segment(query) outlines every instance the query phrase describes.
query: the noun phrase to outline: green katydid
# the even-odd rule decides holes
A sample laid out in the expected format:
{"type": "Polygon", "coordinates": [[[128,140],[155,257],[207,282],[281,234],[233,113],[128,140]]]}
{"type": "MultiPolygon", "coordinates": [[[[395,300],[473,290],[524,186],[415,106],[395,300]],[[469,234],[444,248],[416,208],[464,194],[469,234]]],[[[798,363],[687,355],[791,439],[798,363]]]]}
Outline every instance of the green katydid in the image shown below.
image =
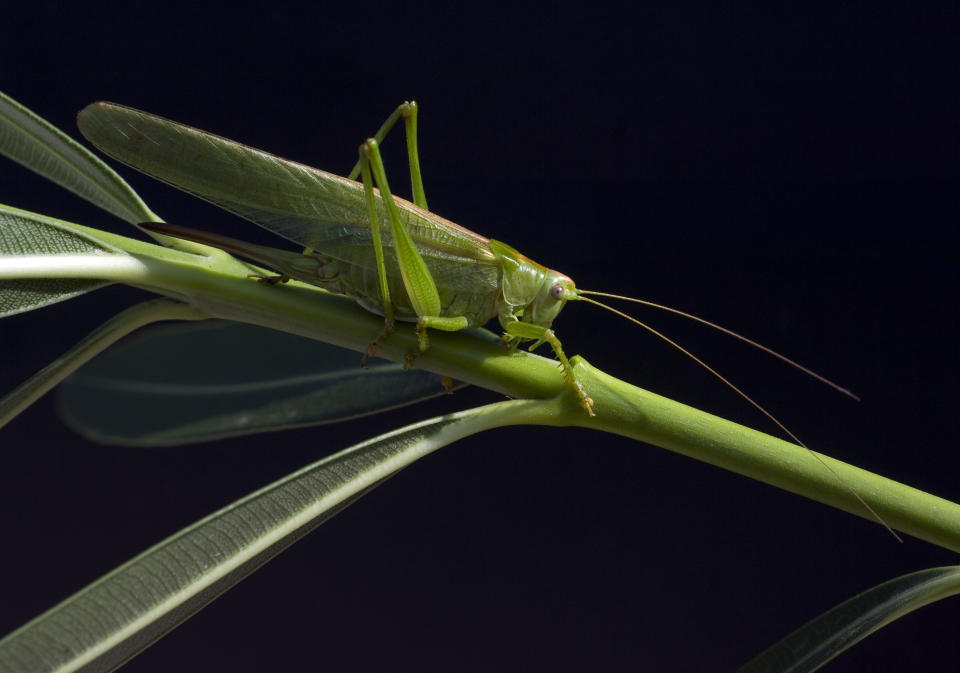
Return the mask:
{"type": "MultiPolygon", "coordinates": [[[[547,342],[552,348],[584,411],[594,416],[593,402],[580,382],[550,325],[568,300],[587,301],[625,317],[684,352],[757,408],[801,446],[807,446],[777,419],[699,358],[651,327],[586,295],[626,300],[673,312],[729,334],[782,360],[856,400],[854,394],[765,346],[699,317],[649,301],[577,288],[569,276],[538,264],[506,244],[475,233],[429,211],[421,177],[417,147],[417,103],[400,104],[374,136],[360,144],[359,160],[347,178],[296,163],[203,131],[127,107],[101,102],[86,107],[78,116],[79,129],[95,146],[122,162],[251,221],[306,248],[301,254],[253,244],[210,233],[164,223],[145,223],[143,228],[217,247],[263,264],[283,275],[353,297],[363,308],[384,316],[384,328],[372,339],[368,353],[394,329],[394,319],[416,321],[419,351],[429,349],[428,329],[454,331],[480,326],[497,316],[504,331],[503,343],[512,350],[522,342],[533,341],[530,351],[547,342]],[[414,204],[391,195],[379,150],[381,141],[400,118],[404,121],[414,204]]],[[[887,526],[851,487],[853,494],[884,525],[887,526]]]]}
{"type": "Polygon", "coordinates": [[[350,296],[367,309],[384,315],[385,328],[372,342],[370,350],[393,329],[394,319],[416,320],[420,352],[429,347],[428,329],[455,331],[483,325],[496,316],[505,330],[504,341],[511,348],[523,341],[550,343],[584,410],[593,415],[592,402],[580,384],[550,324],[567,300],[578,298],[572,279],[530,260],[506,244],[481,236],[427,211],[416,146],[416,103],[404,103],[389,117],[376,136],[361,144],[359,161],[348,178],[313,169],[165,119],[116,105],[101,102],[87,107],[77,116],[81,131],[94,145],[121,161],[243,217],[309,249],[302,254],[261,247],[167,225],[148,224],[150,229],[210,244],[258,261],[285,275],[350,296]],[[400,117],[405,123],[415,205],[391,195],[377,146],[400,117]]]}
{"type": "MultiPolygon", "coordinates": [[[[523,341],[534,341],[530,351],[545,343],[550,344],[582,407],[593,416],[593,404],[577,377],[550,325],[568,300],[584,300],[614,310],[585,296],[591,294],[635,301],[684,315],[726,332],[799,367],[782,356],[733,332],[676,310],[632,298],[577,289],[570,277],[538,264],[506,244],[479,235],[428,211],[417,151],[417,104],[412,102],[401,104],[373,136],[360,145],[358,162],[347,178],[289,161],[227,139],[141,111],[109,103],[93,103],[78,114],[79,129],[94,145],[122,162],[232,212],[307,248],[302,254],[252,244],[209,233],[163,223],[145,223],[145,228],[218,247],[262,263],[287,276],[350,296],[368,310],[384,315],[385,329],[371,342],[371,349],[393,329],[394,319],[416,321],[420,352],[429,347],[428,329],[455,331],[482,325],[496,316],[504,330],[504,343],[512,349],[523,341]],[[379,150],[380,142],[399,119],[404,120],[414,204],[391,195],[379,150]]],[[[807,372],[849,395],[846,391],[801,366],[807,372]]]]}

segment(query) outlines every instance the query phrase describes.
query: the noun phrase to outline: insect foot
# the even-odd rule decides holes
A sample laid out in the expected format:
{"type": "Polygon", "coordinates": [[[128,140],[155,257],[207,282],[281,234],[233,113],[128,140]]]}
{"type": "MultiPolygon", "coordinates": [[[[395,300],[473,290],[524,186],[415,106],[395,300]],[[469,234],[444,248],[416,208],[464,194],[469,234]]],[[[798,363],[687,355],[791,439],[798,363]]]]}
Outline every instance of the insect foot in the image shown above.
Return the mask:
{"type": "Polygon", "coordinates": [[[573,383],[579,399],[580,405],[588,414],[589,416],[593,417],[596,415],[593,409],[594,401],[587,395],[583,386],[580,382],[575,380],[573,383]]]}
{"type": "Polygon", "coordinates": [[[577,378],[575,372],[565,357],[563,361],[558,362],[562,375],[566,382],[570,384],[574,390],[577,396],[580,406],[592,417],[596,415],[593,409],[594,401],[587,394],[585,388],[577,378]]]}
{"type": "Polygon", "coordinates": [[[385,323],[383,328],[379,331],[374,340],[369,343],[361,359],[361,367],[365,368],[367,359],[375,356],[380,343],[384,339],[395,330],[394,324],[385,323]]]}
{"type": "Polygon", "coordinates": [[[500,340],[501,344],[507,348],[511,354],[516,350],[520,340],[516,338],[505,332],[501,335],[500,340]]]}

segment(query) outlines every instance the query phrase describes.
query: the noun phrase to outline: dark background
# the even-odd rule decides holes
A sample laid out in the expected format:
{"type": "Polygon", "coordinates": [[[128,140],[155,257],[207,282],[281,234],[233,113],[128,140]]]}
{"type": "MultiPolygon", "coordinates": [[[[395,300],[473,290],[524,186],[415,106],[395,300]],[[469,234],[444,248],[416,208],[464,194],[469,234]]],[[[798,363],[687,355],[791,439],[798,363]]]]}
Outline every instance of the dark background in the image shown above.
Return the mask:
{"type": "MultiPolygon", "coordinates": [[[[431,209],[570,275],[583,287],[633,294],[698,313],[777,348],[861,393],[859,405],[726,338],[667,316],[642,314],[734,379],[814,448],[950,499],[958,499],[956,434],[958,151],[957,4],[835,4],[827,9],[702,4],[628,11],[602,7],[421,11],[397,2],[389,12],[338,7],[181,9],[166,3],[91,8],[34,2],[30,10],[5,14],[0,54],[0,87],[53,123],[73,133],[75,112],[92,100],[109,99],[164,115],[337,173],[349,170],[361,140],[404,98],[420,101],[422,165],[431,209]]],[[[129,664],[125,670],[318,668],[335,671],[612,670],[727,671],[735,668],[803,622],[862,590],[903,573],[956,562],[956,555],[911,538],[899,545],[877,525],[657,448],[580,430],[531,429],[492,432],[446,448],[398,476],[305,539],[129,664]]],[[[0,633],[9,631],[155,542],[231,501],[325,454],[405,423],[498,398],[476,389],[436,402],[342,425],[176,449],[138,451],[88,444],[61,427],[48,397],[6,427],[0,440],[0,633]]],[[[606,371],[659,393],[766,430],[765,420],[689,361],[618,318],[572,304],[555,324],[564,344],[606,371]]],[[[9,390],[109,316],[145,295],[118,286],[2,322],[2,390],[9,390]]],[[[946,600],[900,621],[833,662],[826,671],[957,671],[959,602],[946,600]]],[[[121,232],[131,229],[11,163],[0,163],[0,202],[121,232]]],[[[237,233],[236,220],[144,177],[122,170],[154,209],[169,219],[237,233]]],[[[388,145],[392,175],[402,176],[404,152],[395,140],[388,145]]]]}

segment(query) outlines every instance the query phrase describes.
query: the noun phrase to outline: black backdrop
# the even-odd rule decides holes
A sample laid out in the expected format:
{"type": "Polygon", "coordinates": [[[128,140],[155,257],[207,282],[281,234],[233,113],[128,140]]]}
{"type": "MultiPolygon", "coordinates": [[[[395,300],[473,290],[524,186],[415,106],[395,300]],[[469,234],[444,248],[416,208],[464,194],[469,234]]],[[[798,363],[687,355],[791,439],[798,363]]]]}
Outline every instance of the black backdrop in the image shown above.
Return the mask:
{"type": "MultiPolygon", "coordinates": [[[[817,449],[951,499],[958,498],[956,445],[958,145],[957,5],[838,5],[828,10],[713,6],[625,11],[600,7],[423,12],[398,4],[388,12],[346,8],[177,8],[166,2],[91,9],[36,2],[31,10],[4,10],[0,87],[62,128],[73,130],[75,112],[91,100],[108,99],[145,109],[329,170],[347,171],[360,142],[401,99],[421,102],[421,147],[427,191],[432,209],[571,275],[581,286],[643,296],[701,314],[775,347],[860,392],[857,405],[726,339],[664,316],[644,315],[727,373],[817,449]]],[[[874,524],[652,447],[576,430],[526,429],[490,433],[433,454],[340,515],[129,664],[125,670],[314,668],[326,670],[732,670],[793,628],[858,591],[905,572],[955,562],[954,554],[910,538],[901,546],[874,524]]],[[[406,422],[498,398],[474,389],[434,403],[342,425],[176,449],[138,451],[88,444],[59,425],[51,398],[39,402],[0,434],[0,632],[7,632],[169,533],[316,458],[406,422]]],[[[574,304],[555,324],[567,347],[609,372],[670,397],[767,430],[764,420],[692,363],[622,321],[574,304]]],[[[142,292],[117,287],[2,322],[0,384],[7,391],[142,292]]],[[[905,619],[834,662],[828,670],[958,670],[958,603],[946,601],[905,619]]],[[[119,231],[126,226],[10,163],[0,163],[0,202],[119,231]]],[[[157,183],[125,171],[153,208],[168,218],[236,234],[254,229],[157,183]]],[[[390,167],[400,176],[404,153],[394,140],[390,167]]]]}

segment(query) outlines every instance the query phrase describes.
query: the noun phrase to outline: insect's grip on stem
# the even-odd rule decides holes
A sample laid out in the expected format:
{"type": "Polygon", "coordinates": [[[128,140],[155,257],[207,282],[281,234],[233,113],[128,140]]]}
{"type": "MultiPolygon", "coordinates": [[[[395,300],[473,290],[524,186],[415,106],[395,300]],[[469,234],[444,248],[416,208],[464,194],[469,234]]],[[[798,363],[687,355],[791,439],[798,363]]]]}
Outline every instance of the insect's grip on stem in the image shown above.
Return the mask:
{"type": "Polygon", "coordinates": [[[562,345],[552,329],[513,319],[506,322],[504,326],[505,333],[511,337],[508,341],[509,347],[514,347],[519,340],[532,340],[536,342],[530,347],[531,351],[543,343],[548,343],[552,348],[559,362],[565,380],[573,387],[581,407],[592,417],[596,415],[593,409],[594,401],[588,396],[584,387],[578,379],[568,359],[563,350],[562,345]]]}

